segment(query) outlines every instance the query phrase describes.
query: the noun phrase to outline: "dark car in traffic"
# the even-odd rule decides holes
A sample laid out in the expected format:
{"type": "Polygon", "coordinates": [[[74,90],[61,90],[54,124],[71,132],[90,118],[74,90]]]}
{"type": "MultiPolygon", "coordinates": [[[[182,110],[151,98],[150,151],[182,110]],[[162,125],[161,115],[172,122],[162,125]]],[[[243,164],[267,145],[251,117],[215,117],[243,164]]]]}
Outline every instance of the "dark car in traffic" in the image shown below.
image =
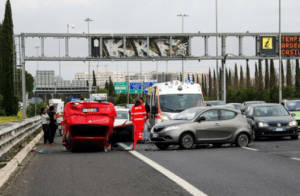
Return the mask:
{"type": "Polygon", "coordinates": [[[246,114],[246,118],[250,126],[253,131],[253,138],[258,141],[262,137],[279,137],[290,136],[292,140],[298,140],[298,124],[294,117],[294,114],[290,114],[286,109],[286,108],[279,104],[255,104],[250,106],[246,114]]]}
{"type": "Polygon", "coordinates": [[[255,104],[264,104],[267,102],[263,101],[247,101],[243,103],[242,102],[242,106],[241,110],[242,114],[246,113],[248,109],[249,106],[255,104]]]}
{"type": "Polygon", "coordinates": [[[212,144],[216,147],[219,147],[226,143],[235,144],[236,146],[243,147],[247,146],[252,140],[252,131],[245,118],[237,110],[225,108],[218,106],[220,107],[197,107],[186,110],[173,117],[172,120],[167,121],[156,124],[151,130],[150,140],[160,149],[166,149],[171,145],[179,145],[181,148],[186,149],[192,148],[194,144],[212,144]]]}
{"type": "Polygon", "coordinates": [[[223,101],[211,100],[213,101],[205,101],[206,106],[215,106],[223,105],[227,104],[223,101]]]}
{"type": "Polygon", "coordinates": [[[228,103],[229,105],[233,105],[237,110],[241,110],[242,108],[242,104],[240,103],[228,103]]]}

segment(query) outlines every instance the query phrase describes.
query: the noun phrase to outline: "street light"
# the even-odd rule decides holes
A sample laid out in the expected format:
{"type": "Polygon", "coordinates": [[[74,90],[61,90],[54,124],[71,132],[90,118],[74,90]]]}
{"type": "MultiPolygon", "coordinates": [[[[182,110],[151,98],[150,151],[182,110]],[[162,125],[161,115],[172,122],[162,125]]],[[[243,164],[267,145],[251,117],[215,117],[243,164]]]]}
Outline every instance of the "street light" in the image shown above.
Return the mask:
{"type": "MultiPolygon", "coordinates": [[[[184,33],[184,17],[190,17],[188,15],[184,14],[183,15],[181,14],[176,16],[181,17],[182,17],[182,33],[184,33]]],[[[182,59],[182,80],[184,83],[184,62],[182,59]]]]}
{"type": "MultiPolygon", "coordinates": [[[[217,85],[216,86],[217,90],[216,88],[217,94],[217,100],[219,100],[219,85],[218,70],[218,59],[216,61],[216,76],[217,74],[216,81],[217,85]]],[[[218,12],[217,4],[218,4],[217,0],[216,1],[216,33],[218,33],[218,16],[217,12],[218,14],[217,10],[218,12]]],[[[216,36],[216,56],[218,57],[218,36],[216,36]]]]}
{"type": "Polygon", "coordinates": [[[282,68],[281,59],[281,0],[279,0],[279,73],[280,71],[279,76],[279,102],[283,101],[282,100],[282,71],[281,66],[282,68]]]}
{"type": "Polygon", "coordinates": [[[227,53],[224,57],[222,61],[223,61],[223,100],[226,104],[226,59],[228,55],[235,56],[236,58],[236,55],[229,53],[227,53]]]}
{"type": "MultiPolygon", "coordinates": [[[[88,55],[90,58],[91,54],[90,46],[91,42],[90,44],[91,40],[89,36],[88,43],[88,51],[89,53],[88,55]]],[[[88,80],[90,84],[90,61],[88,61],[88,80]]],[[[84,21],[86,21],[88,25],[88,35],[89,33],[89,22],[94,21],[92,19],[88,18],[84,21]]],[[[91,86],[89,83],[89,92],[91,92],[91,86]]]]}
{"type": "MultiPolygon", "coordinates": [[[[38,46],[34,47],[37,49],[37,58],[38,56],[38,51],[40,47],[38,46]]],[[[39,69],[38,65],[39,67],[38,62],[38,60],[37,63],[37,70],[39,69]]]]}

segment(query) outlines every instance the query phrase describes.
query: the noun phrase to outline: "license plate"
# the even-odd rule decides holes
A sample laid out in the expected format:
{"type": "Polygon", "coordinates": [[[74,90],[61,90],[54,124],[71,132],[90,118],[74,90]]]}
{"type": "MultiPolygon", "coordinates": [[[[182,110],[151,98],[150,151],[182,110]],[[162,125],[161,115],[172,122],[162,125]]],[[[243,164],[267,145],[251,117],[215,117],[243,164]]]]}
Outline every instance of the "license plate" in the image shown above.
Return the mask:
{"type": "Polygon", "coordinates": [[[82,109],[83,114],[84,113],[93,112],[98,112],[98,108],[85,108],[87,109],[82,109]]]}
{"type": "Polygon", "coordinates": [[[282,128],[276,128],[275,131],[284,131],[284,129],[282,128]]]}
{"type": "Polygon", "coordinates": [[[158,138],[160,136],[157,134],[153,134],[152,137],[154,138],[158,138]]]}

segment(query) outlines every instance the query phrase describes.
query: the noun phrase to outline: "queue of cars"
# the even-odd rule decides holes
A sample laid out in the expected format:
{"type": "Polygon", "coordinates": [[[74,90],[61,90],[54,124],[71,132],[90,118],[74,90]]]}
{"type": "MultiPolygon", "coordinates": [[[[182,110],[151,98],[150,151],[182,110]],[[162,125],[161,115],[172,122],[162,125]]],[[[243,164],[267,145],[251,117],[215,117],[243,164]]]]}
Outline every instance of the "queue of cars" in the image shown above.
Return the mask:
{"type": "Polygon", "coordinates": [[[151,130],[151,140],[159,149],[165,149],[172,145],[178,145],[184,149],[192,148],[194,144],[211,144],[215,147],[219,147],[226,143],[233,144],[240,147],[245,147],[253,140],[258,140],[262,137],[289,137],[293,140],[298,140],[298,122],[300,122],[300,100],[285,100],[280,104],[268,104],[263,101],[249,101],[242,103],[233,103],[227,104],[222,101],[205,101],[206,107],[196,107],[185,110],[175,116],[170,120],[156,124],[151,130]]]}

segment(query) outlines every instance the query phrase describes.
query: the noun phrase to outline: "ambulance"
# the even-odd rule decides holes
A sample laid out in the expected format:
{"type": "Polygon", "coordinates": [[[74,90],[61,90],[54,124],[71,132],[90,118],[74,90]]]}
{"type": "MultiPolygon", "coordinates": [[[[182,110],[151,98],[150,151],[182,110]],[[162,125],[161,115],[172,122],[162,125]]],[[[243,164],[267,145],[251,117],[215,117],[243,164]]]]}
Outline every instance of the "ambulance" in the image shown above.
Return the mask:
{"type": "Polygon", "coordinates": [[[174,81],[154,84],[149,90],[148,95],[148,99],[147,101],[150,106],[150,129],[157,123],[169,120],[177,114],[189,108],[205,106],[201,87],[199,84],[192,82],[181,82],[176,80],[174,81]]]}

